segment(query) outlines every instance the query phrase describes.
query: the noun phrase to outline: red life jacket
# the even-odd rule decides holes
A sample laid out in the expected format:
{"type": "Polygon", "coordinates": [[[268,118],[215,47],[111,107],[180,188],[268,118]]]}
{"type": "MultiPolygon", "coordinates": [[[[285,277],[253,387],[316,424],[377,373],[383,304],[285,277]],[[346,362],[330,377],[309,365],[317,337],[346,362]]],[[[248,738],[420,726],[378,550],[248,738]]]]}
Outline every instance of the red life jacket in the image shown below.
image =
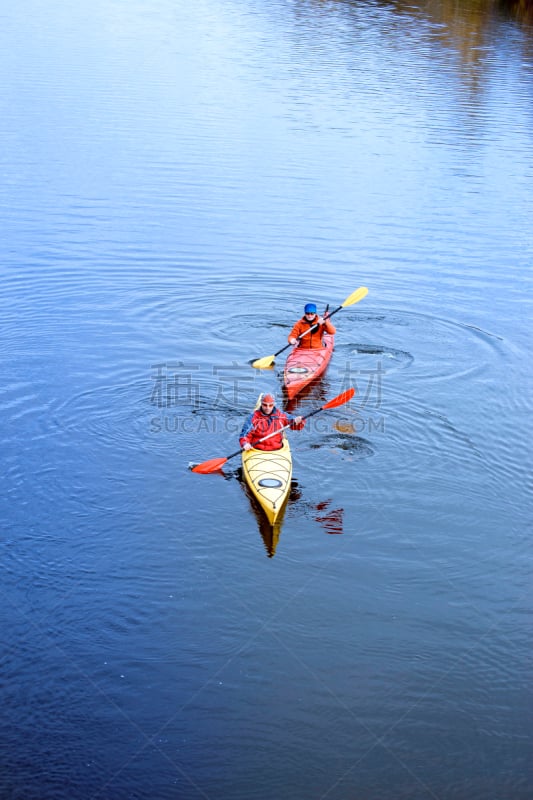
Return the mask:
{"type": "Polygon", "coordinates": [[[283,444],[283,433],[280,429],[286,425],[290,425],[291,429],[301,430],[305,425],[304,419],[298,424],[294,422],[294,417],[276,408],[269,416],[265,414],[259,409],[250,414],[243,426],[239,441],[242,448],[247,441],[255,448],[266,451],[277,450],[281,448],[283,444]],[[276,431],[280,431],[263,442],[257,442],[263,437],[276,431]]]}

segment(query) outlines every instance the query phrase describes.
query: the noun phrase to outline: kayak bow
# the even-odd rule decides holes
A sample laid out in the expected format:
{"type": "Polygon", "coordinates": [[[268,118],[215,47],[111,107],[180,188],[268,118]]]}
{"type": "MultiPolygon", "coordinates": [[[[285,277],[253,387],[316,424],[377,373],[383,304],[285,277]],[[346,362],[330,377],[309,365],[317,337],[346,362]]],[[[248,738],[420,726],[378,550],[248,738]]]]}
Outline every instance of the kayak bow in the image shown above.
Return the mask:
{"type": "Polygon", "coordinates": [[[292,471],[292,457],[288,441],[285,438],[281,449],[272,451],[265,451],[252,448],[242,452],[242,458],[243,476],[253,495],[258,501],[266,515],[270,524],[274,525],[290,491],[292,471]]]}
{"type": "Polygon", "coordinates": [[[324,346],[320,348],[303,348],[296,345],[287,358],[284,370],[284,382],[287,393],[289,399],[293,399],[295,395],[317,378],[324,372],[331,358],[334,346],[334,335],[324,334],[324,346]]]}

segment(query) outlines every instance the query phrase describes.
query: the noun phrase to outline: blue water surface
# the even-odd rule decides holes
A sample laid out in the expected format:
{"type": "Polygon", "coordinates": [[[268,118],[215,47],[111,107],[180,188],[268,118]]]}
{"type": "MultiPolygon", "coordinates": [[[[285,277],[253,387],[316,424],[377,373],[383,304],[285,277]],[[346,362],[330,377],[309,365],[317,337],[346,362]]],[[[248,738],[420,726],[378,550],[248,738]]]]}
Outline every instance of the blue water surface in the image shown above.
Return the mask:
{"type": "Polygon", "coordinates": [[[466,3],[228,0],[48,3],[26,0],[3,11],[0,29],[0,237],[2,364],[2,709],[0,796],[10,800],[304,800],[527,800],[533,793],[531,761],[531,271],[533,241],[532,28],[524,4],[466,3]],[[359,285],[370,288],[366,299],[337,313],[336,349],[324,378],[301,395],[292,408],[306,414],[354,385],[352,403],[314,416],[302,433],[290,432],[294,486],[277,530],[271,530],[245,490],[236,456],[217,475],[194,475],[188,465],[236,452],[239,429],[261,390],[273,391],[284,408],[281,355],[272,370],[256,371],[249,361],[279,351],[306,301],[336,309],[359,285]]]}

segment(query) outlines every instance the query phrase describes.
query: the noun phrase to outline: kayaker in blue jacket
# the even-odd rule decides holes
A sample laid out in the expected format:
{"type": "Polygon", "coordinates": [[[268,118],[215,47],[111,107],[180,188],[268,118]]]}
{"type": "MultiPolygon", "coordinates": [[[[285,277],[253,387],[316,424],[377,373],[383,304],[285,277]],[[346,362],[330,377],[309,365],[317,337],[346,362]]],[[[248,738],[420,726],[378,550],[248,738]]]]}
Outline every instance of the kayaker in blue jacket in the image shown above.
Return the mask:
{"type": "Polygon", "coordinates": [[[306,424],[302,416],[294,416],[282,411],[276,407],[274,395],[267,393],[262,396],[260,407],[252,412],[246,419],[240,434],[239,442],[242,449],[247,450],[254,448],[266,451],[279,450],[283,445],[283,433],[281,429],[288,424],[292,430],[302,430],[306,424]],[[279,432],[262,442],[257,441],[275,431],[279,432]]]}

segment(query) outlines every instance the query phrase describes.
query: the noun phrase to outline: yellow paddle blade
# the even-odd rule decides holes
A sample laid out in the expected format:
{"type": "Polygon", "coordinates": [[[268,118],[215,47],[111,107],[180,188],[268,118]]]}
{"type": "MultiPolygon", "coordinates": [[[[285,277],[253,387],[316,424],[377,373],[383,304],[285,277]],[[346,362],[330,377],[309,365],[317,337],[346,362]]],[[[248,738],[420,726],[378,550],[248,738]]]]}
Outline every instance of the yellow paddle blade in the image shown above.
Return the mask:
{"type": "Polygon", "coordinates": [[[361,287],[356,290],[342,303],[342,307],[346,307],[356,303],[363,299],[368,293],[368,287],[361,287]]]}
{"type": "Polygon", "coordinates": [[[259,369],[267,369],[271,367],[274,363],[275,357],[274,355],[270,355],[256,360],[252,362],[252,367],[259,369]]]}
{"type": "MultiPolygon", "coordinates": [[[[345,307],[357,303],[368,294],[368,287],[361,287],[356,290],[337,308],[329,314],[329,318],[345,307]]],[[[291,346],[292,345],[288,344],[272,355],[257,359],[251,362],[251,366],[257,369],[266,369],[270,368],[274,365],[276,356],[291,346]]],[[[305,333],[301,334],[299,338],[306,335],[307,331],[305,333]]]]}

